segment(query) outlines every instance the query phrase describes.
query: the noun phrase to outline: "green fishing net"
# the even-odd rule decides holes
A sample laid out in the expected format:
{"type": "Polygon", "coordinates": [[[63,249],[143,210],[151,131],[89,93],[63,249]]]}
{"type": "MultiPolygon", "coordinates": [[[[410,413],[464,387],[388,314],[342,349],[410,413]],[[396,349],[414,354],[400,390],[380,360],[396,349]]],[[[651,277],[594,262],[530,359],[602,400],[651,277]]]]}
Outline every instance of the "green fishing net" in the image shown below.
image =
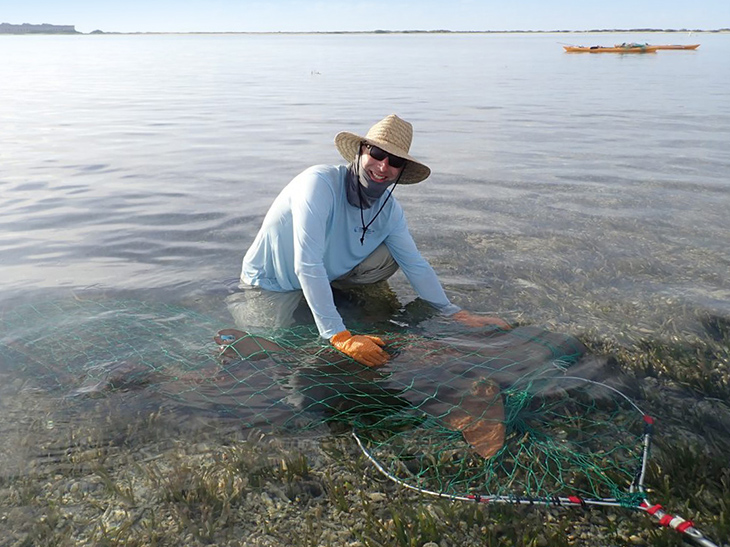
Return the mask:
{"type": "Polygon", "coordinates": [[[5,307],[0,317],[0,370],[32,378],[39,389],[70,402],[136,393],[146,408],[162,407],[182,415],[206,415],[237,423],[241,428],[260,428],[283,434],[298,434],[305,430],[354,435],[368,457],[391,478],[413,488],[454,496],[488,496],[535,499],[567,495],[598,499],[612,498],[627,506],[637,503],[636,495],[628,493],[643,465],[644,414],[621,392],[594,379],[579,377],[586,349],[574,338],[533,327],[519,327],[509,331],[446,328],[436,334],[414,329],[383,335],[391,359],[385,367],[368,369],[319,341],[314,327],[302,326],[261,336],[232,329],[223,321],[188,309],[156,303],[99,299],[54,301],[5,307]]]}

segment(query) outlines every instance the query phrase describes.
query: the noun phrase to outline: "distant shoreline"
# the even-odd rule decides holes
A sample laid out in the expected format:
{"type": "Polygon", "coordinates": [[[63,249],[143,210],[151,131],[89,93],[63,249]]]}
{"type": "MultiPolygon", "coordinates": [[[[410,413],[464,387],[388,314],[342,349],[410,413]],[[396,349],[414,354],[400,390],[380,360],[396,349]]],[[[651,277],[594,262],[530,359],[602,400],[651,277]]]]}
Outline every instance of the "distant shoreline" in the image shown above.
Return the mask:
{"type": "Polygon", "coordinates": [[[603,33],[676,33],[681,34],[690,33],[694,34],[721,33],[730,33],[730,27],[716,30],[700,30],[690,29],[682,30],[648,29],[613,29],[579,30],[556,30],[542,31],[520,30],[475,31],[425,30],[410,30],[388,31],[383,30],[361,31],[222,31],[158,32],[154,31],[142,32],[109,32],[95,31],[94,34],[125,35],[142,35],[146,34],[157,35],[163,35],[167,34],[174,35],[332,35],[355,34],[580,34],[603,33]]]}
{"type": "Polygon", "coordinates": [[[1,23],[0,28],[0,34],[15,35],[95,35],[335,35],[358,34],[584,34],[607,33],[672,33],[685,34],[730,33],[730,28],[711,29],[654,29],[650,28],[618,29],[562,30],[485,30],[475,31],[439,29],[435,30],[379,30],[357,31],[185,31],[146,31],[122,32],[97,30],[87,33],[76,31],[73,25],[58,26],[54,25],[32,25],[28,24],[16,25],[1,23]]]}

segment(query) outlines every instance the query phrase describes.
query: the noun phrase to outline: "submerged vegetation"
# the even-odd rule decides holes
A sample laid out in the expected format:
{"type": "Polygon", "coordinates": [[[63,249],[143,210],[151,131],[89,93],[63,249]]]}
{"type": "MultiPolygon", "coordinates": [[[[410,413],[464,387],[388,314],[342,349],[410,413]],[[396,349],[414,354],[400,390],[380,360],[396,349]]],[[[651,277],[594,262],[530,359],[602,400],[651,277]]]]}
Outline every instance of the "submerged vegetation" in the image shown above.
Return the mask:
{"type": "MultiPolygon", "coordinates": [[[[219,422],[194,415],[180,416],[170,409],[149,409],[132,398],[148,389],[147,384],[111,383],[111,391],[90,392],[76,411],[68,401],[49,400],[32,383],[1,371],[0,397],[5,419],[0,425],[4,445],[0,481],[0,545],[99,546],[321,546],[378,547],[513,546],[518,547],[646,545],[660,547],[682,545],[682,536],[639,511],[616,508],[571,508],[475,504],[432,498],[405,489],[384,478],[369,462],[346,431],[308,431],[277,437],[269,433],[242,429],[234,420],[219,422]],[[110,395],[129,389],[130,407],[112,405],[110,395]]],[[[581,264],[580,245],[571,245],[578,258],[540,261],[540,243],[526,250],[542,268],[539,272],[509,257],[510,247],[471,237],[477,264],[492,260],[498,280],[491,289],[492,298],[508,309],[521,310],[509,318],[516,323],[536,324],[577,336],[610,374],[626,378],[640,407],[658,420],[646,481],[650,502],[661,504],[668,512],[692,520],[706,536],[720,545],[730,537],[730,407],[730,322],[721,312],[709,312],[654,292],[650,284],[645,294],[611,292],[612,280],[618,278],[617,267],[609,263],[581,264]]],[[[624,261],[620,266],[638,280],[659,268],[650,258],[624,261]]],[[[386,291],[368,311],[375,316],[390,315],[398,300],[386,291]]],[[[404,322],[423,320],[429,312],[416,301],[402,310],[404,322]]],[[[462,292],[461,305],[469,304],[469,291],[462,292]]],[[[556,241],[544,252],[555,253],[556,241]]],[[[698,261],[695,268],[708,268],[698,261]]]]}
{"type": "MultiPolygon", "coordinates": [[[[90,426],[54,424],[65,429],[68,446],[46,445],[46,453],[28,458],[28,468],[21,473],[5,474],[0,481],[0,521],[4,530],[3,545],[108,546],[248,545],[253,546],[397,546],[410,547],[455,545],[548,547],[553,546],[640,544],[660,546],[681,546],[679,534],[658,527],[654,521],[639,512],[614,508],[583,509],[496,505],[489,506],[424,497],[398,487],[383,478],[369,464],[347,434],[319,438],[277,438],[254,430],[245,434],[233,428],[224,434],[205,428],[186,428],[160,412],[135,419],[124,427],[114,421],[90,426]]],[[[727,442],[714,446],[701,443],[690,436],[659,437],[648,477],[651,500],[694,521],[711,539],[730,538],[730,471],[727,466],[727,442]]],[[[46,435],[49,423],[36,417],[18,444],[31,451],[46,435]]]]}
{"type": "MultiPolygon", "coordinates": [[[[379,474],[346,431],[301,432],[284,436],[244,429],[235,420],[221,421],[157,407],[149,410],[133,397],[149,388],[147,384],[111,383],[111,391],[89,392],[81,400],[51,400],[30,383],[5,373],[0,394],[5,416],[0,432],[5,442],[0,489],[0,521],[4,534],[0,544],[16,546],[175,546],[180,545],[259,546],[438,547],[455,545],[537,547],[584,545],[608,546],[632,544],[659,546],[682,546],[682,537],[641,512],[628,509],[488,505],[433,498],[404,489],[379,474]]],[[[594,319],[625,315],[626,306],[603,298],[600,309],[587,309],[591,287],[584,285],[585,293],[548,303],[552,292],[570,295],[562,284],[569,275],[558,272],[541,285],[526,272],[515,272],[511,280],[533,296],[520,302],[527,313],[515,319],[525,323],[527,314],[549,309],[558,317],[577,321],[554,326],[555,330],[574,331],[607,369],[630,379],[641,407],[659,420],[646,480],[649,499],[669,512],[694,521],[701,531],[719,544],[730,536],[730,470],[726,464],[730,446],[729,374],[730,324],[721,314],[675,312],[671,324],[654,326],[675,303],[662,300],[653,314],[644,309],[642,325],[594,319]]],[[[414,316],[427,311],[415,304],[407,312],[414,316]]]]}

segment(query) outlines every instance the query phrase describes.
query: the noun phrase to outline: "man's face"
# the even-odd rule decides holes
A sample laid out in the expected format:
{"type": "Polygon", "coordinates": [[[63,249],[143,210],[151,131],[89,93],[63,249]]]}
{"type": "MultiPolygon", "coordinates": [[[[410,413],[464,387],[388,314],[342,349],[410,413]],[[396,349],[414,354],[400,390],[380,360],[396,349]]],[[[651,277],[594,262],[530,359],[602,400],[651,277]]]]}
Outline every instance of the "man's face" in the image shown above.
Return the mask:
{"type": "Polygon", "coordinates": [[[390,184],[394,182],[404,167],[394,167],[390,165],[391,157],[382,153],[380,149],[366,145],[361,145],[361,168],[373,182],[381,184],[390,184]],[[384,158],[378,161],[371,153],[384,158]]]}

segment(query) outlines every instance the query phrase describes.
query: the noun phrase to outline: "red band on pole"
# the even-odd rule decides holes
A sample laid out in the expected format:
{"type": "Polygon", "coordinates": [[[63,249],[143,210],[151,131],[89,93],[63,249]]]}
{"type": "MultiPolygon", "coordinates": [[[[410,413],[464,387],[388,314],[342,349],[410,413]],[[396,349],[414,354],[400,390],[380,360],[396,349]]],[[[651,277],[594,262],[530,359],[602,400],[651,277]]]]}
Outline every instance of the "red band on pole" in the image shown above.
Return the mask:
{"type": "Polygon", "coordinates": [[[694,527],[694,523],[691,521],[685,521],[676,527],[677,531],[682,533],[686,531],[689,527],[690,528],[694,527]]]}
{"type": "Polygon", "coordinates": [[[652,515],[653,515],[658,511],[662,509],[662,506],[658,504],[655,505],[647,509],[647,512],[652,515]]]}
{"type": "Polygon", "coordinates": [[[568,499],[570,502],[578,504],[582,504],[582,500],[578,497],[574,496],[569,496],[568,499]]]}
{"type": "Polygon", "coordinates": [[[647,415],[644,415],[643,418],[646,423],[649,424],[653,425],[654,424],[654,420],[651,416],[647,415]]]}
{"type": "Polygon", "coordinates": [[[670,524],[674,517],[670,515],[666,514],[660,518],[659,521],[660,525],[664,526],[669,527],[670,524]]]}

